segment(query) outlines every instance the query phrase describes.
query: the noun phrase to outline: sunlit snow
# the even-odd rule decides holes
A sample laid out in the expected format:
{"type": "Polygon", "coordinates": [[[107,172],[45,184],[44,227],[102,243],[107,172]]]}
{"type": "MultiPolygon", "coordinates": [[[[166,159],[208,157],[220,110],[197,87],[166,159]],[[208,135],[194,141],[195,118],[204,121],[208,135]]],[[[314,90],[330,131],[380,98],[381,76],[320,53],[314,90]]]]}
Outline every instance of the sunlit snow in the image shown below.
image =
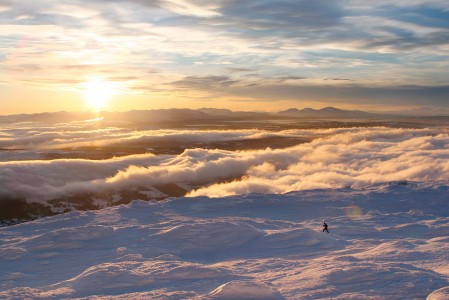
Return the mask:
{"type": "Polygon", "coordinates": [[[432,183],[392,182],[358,189],[335,189],[302,191],[281,195],[256,194],[212,199],[205,197],[180,198],[159,202],[134,201],[130,204],[85,212],[76,211],[0,229],[0,299],[51,299],[72,298],[95,299],[427,299],[449,299],[449,188],[446,182],[432,183]],[[330,233],[322,233],[323,220],[329,224],[330,233]]]}

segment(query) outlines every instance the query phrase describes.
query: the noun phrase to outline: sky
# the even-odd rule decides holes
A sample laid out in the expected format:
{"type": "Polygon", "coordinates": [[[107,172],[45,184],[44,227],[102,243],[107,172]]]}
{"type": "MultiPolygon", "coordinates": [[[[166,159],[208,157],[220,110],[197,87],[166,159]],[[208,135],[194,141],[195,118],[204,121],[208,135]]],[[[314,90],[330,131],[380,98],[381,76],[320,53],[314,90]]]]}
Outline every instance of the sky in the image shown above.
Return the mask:
{"type": "Polygon", "coordinates": [[[64,110],[71,111],[94,110],[125,111],[134,109],[185,108],[211,107],[238,110],[277,111],[292,107],[301,108],[307,107],[318,108],[330,106],[346,109],[379,110],[388,111],[425,108],[439,112],[449,106],[449,2],[445,0],[380,0],[376,1],[354,0],[156,0],[62,0],[56,1],[0,0],[0,115],[64,110]]]}

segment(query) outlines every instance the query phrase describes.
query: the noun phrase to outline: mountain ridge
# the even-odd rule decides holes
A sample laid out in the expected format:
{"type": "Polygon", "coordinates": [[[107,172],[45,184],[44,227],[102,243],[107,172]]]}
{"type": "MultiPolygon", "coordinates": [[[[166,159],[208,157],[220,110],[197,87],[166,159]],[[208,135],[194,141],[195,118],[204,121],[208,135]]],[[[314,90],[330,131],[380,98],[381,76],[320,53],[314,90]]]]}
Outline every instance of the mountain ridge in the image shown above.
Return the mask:
{"type": "Polygon", "coordinates": [[[154,122],[204,120],[222,120],[227,119],[231,120],[246,119],[283,118],[287,117],[292,118],[299,118],[318,119],[322,118],[351,119],[384,117],[399,117],[404,118],[405,116],[370,113],[358,110],[346,110],[333,107],[326,107],[321,109],[303,108],[305,109],[291,108],[286,110],[275,112],[241,111],[233,111],[228,109],[206,108],[195,109],[185,108],[156,109],[150,110],[133,110],[122,112],[112,112],[106,111],[97,113],[91,112],[72,112],[64,111],[26,114],[0,115],[0,123],[40,122],[41,121],[59,123],[77,121],[102,117],[106,120],[114,121],[119,120],[132,120],[136,122],[154,122]]]}
{"type": "Polygon", "coordinates": [[[315,118],[347,118],[351,119],[358,118],[363,118],[378,117],[381,115],[366,112],[358,110],[345,110],[333,107],[326,107],[321,109],[305,108],[301,110],[296,108],[292,108],[279,112],[278,114],[292,117],[315,118]]]}

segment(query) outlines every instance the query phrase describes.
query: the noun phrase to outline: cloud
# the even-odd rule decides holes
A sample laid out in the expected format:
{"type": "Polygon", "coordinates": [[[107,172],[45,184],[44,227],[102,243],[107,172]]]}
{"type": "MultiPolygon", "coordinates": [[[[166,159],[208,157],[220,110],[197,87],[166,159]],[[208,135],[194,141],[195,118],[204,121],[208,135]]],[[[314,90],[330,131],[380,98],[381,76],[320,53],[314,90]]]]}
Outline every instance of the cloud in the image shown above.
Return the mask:
{"type": "Polygon", "coordinates": [[[201,5],[197,5],[194,1],[182,0],[166,0],[168,1],[163,1],[162,6],[174,12],[181,14],[190,15],[198,17],[206,17],[204,18],[214,17],[220,15],[219,13],[210,8],[207,8],[206,3],[201,3],[201,5]]]}
{"type": "Polygon", "coordinates": [[[348,84],[344,82],[357,81],[349,78],[323,78],[322,82],[336,82],[340,84],[324,84],[314,83],[312,78],[292,76],[264,78],[235,79],[225,76],[207,76],[205,77],[187,77],[171,84],[175,87],[205,92],[216,97],[220,96],[243,97],[260,101],[287,100],[300,101],[304,99],[312,99],[318,102],[341,102],[355,104],[369,104],[375,102],[383,106],[406,105],[413,105],[422,106],[429,105],[444,108],[448,101],[449,85],[436,86],[432,85],[425,86],[413,85],[373,85],[352,83],[348,84]]]}
{"type": "Polygon", "coordinates": [[[230,73],[234,73],[247,72],[252,72],[255,70],[244,68],[232,67],[230,68],[226,68],[228,69],[230,73]]]}
{"type": "Polygon", "coordinates": [[[256,164],[249,166],[243,178],[229,183],[216,184],[193,191],[189,196],[209,196],[214,197],[257,192],[266,193],[283,193],[295,190],[322,188],[340,188],[348,186],[358,188],[382,182],[402,180],[422,181],[445,180],[449,170],[449,164],[447,160],[449,152],[446,146],[449,139],[447,132],[431,136],[428,130],[389,130],[385,128],[367,130],[362,129],[357,132],[340,133],[332,137],[315,140],[311,143],[284,150],[270,151],[269,155],[281,154],[282,159],[275,159],[275,163],[267,161],[262,164],[256,164]],[[283,163],[286,158],[294,159],[280,169],[276,164],[283,163]]]}
{"type": "Polygon", "coordinates": [[[207,143],[229,141],[234,141],[272,137],[309,138],[319,132],[304,130],[284,130],[276,132],[256,129],[228,130],[179,130],[171,129],[149,130],[132,130],[124,128],[112,127],[107,127],[101,128],[99,124],[102,120],[94,121],[91,120],[79,122],[62,123],[51,125],[39,126],[35,123],[31,123],[29,127],[21,123],[13,127],[5,129],[0,129],[0,143],[3,149],[53,150],[62,149],[77,149],[85,147],[101,147],[105,146],[128,147],[133,144],[158,145],[165,143],[170,143],[174,145],[198,143],[207,143]]]}
{"type": "Polygon", "coordinates": [[[183,79],[172,83],[172,85],[183,88],[193,88],[201,90],[208,90],[212,88],[221,88],[228,87],[239,82],[237,80],[233,80],[227,76],[205,76],[203,77],[189,76],[183,79]]]}
{"type": "Polygon", "coordinates": [[[344,78],[325,78],[324,80],[339,81],[350,81],[350,79],[344,78]]]}
{"type": "Polygon", "coordinates": [[[220,1],[213,1],[216,3],[211,3],[210,1],[194,0],[157,0],[153,1],[137,0],[113,0],[114,2],[129,3],[133,3],[150,9],[161,8],[166,9],[174,13],[182,15],[203,18],[208,18],[217,16],[221,15],[215,10],[220,7],[219,6],[220,1]]]}
{"type": "Polygon", "coordinates": [[[20,161],[0,162],[0,192],[37,201],[46,201],[54,198],[86,193],[98,193],[134,189],[150,189],[169,184],[177,184],[190,191],[189,196],[208,196],[212,197],[251,193],[284,193],[295,190],[323,188],[340,188],[348,186],[358,188],[382,182],[401,180],[424,181],[447,180],[449,173],[449,132],[445,129],[397,129],[381,128],[348,128],[304,131],[302,135],[313,135],[319,137],[311,142],[284,149],[267,149],[252,151],[230,151],[207,149],[188,149],[179,155],[153,155],[149,154],[135,155],[98,161],[76,159],[68,160],[38,161],[20,161]]]}
{"type": "MultiPolygon", "coordinates": [[[[449,34],[448,14],[449,6],[445,1],[377,1],[373,3],[357,0],[334,1],[318,0],[205,1],[201,0],[113,0],[106,3],[101,0],[21,1],[3,1],[0,7],[0,57],[6,68],[0,75],[0,82],[9,85],[24,85],[56,90],[80,91],[80,84],[93,74],[118,83],[122,92],[126,94],[157,93],[171,100],[195,98],[199,93],[187,93],[185,88],[194,88],[208,95],[217,95],[208,91],[220,88],[220,99],[233,95],[257,100],[260,94],[271,95],[270,101],[277,101],[281,87],[271,87],[278,78],[306,79],[317,87],[297,86],[296,90],[306,90],[304,97],[320,97],[329,101],[333,99],[333,93],[341,82],[324,78],[344,78],[364,87],[377,86],[390,86],[392,90],[404,90],[404,86],[413,85],[431,93],[421,96],[421,102],[432,97],[432,85],[446,89],[448,81],[447,63],[449,34]],[[270,80],[245,82],[242,77],[251,70],[270,80]],[[236,86],[259,87],[237,92],[236,86]],[[272,88],[274,93],[264,93],[272,88]]],[[[409,97],[411,93],[403,92],[401,100],[409,97]]],[[[366,96],[360,92],[353,96],[362,99],[366,96]]],[[[394,94],[388,101],[396,104],[394,94]]]]}
{"type": "Polygon", "coordinates": [[[227,16],[228,25],[236,25],[242,28],[254,29],[258,31],[279,29],[286,28],[290,30],[293,26],[297,29],[333,26],[338,25],[343,14],[342,7],[335,2],[331,2],[323,0],[301,0],[293,1],[289,0],[275,1],[251,1],[245,0],[243,1],[231,1],[221,9],[222,15],[227,16]]]}
{"type": "Polygon", "coordinates": [[[383,7],[399,7],[403,8],[412,7],[418,8],[433,7],[438,8],[445,9],[449,10],[449,3],[444,0],[401,0],[397,1],[389,0],[381,0],[374,2],[367,2],[363,0],[349,0],[345,2],[347,2],[350,7],[355,7],[360,9],[369,10],[378,7],[382,8],[383,7]]]}
{"type": "Polygon", "coordinates": [[[424,105],[428,104],[440,107],[444,107],[447,102],[447,94],[449,91],[449,86],[384,86],[348,85],[341,85],[337,86],[329,85],[324,86],[307,84],[289,85],[284,85],[271,85],[255,86],[244,89],[237,88],[228,90],[228,93],[243,96],[252,96],[270,101],[273,99],[284,99],[297,100],[309,98],[315,101],[323,102],[335,101],[356,104],[369,104],[375,102],[383,106],[396,105],[400,104],[407,105],[424,105]]]}

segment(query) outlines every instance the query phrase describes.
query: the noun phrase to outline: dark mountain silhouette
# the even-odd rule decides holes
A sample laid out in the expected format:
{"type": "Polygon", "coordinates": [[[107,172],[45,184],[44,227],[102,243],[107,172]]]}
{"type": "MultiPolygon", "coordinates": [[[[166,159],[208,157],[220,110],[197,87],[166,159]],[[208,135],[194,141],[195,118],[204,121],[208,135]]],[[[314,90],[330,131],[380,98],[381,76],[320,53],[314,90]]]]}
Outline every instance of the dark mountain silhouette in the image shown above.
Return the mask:
{"type": "Polygon", "coordinates": [[[62,123],[92,119],[97,118],[98,114],[91,112],[72,112],[60,111],[58,112],[49,112],[29,114],[4,115],[0,115],[0,123],[14,123],[37,122],[58,123],[62,123]]]}
{"type": "Polygon", "coordinates": [[[373,114],[357,110],[344,110],[332,107],[327,107],[322,109],[317,110],[310,108],[305,108],[301,110],[295,108],[291,108],[287,110],[279,112],[279,116],[280,115],[291,117],[304,118],[317,118],[322,119],[326,118],[335,119],[339,119],[343,118],[348,119],[354,119],[379,117],[381,115],[373,114]]]}
{"type": "MultiPolygon", "coordinates": [[[[102,122],[104,122],[111,126],[116,125],[124,126],[128,125],[134,127],[144,126],[171,127],[186,126],[202,124],[209,125],[234,121],[242,121],[246,122],[257,121],[292,119],[305,120],[321,119],[336,120],[362,120],[387,119],[404,120],[407,118],[417,118],[429,120],[433,116],[418,116],[414,117],[410,116],[387,114],[380,114],[370,113],[358,110],[345,110],[332,107],[327,107],[320,109],[305,108],[303,109],[292,108],[282,111],[273,113],[267,112],[233,111],[227,109],[203,108],[197,110],[191,109],[168,109],[146,110],[133,110],[125,112],[103,112],[99,113],[87,112],[65,112],[67,111],[44,113],[8,115],[0,116],[0,123],[23,123],[21,122],[65,123],[102,118],[102,122]]],[[[449,118],[444,116],[439,118],[445,120],[449,118]]]]}

